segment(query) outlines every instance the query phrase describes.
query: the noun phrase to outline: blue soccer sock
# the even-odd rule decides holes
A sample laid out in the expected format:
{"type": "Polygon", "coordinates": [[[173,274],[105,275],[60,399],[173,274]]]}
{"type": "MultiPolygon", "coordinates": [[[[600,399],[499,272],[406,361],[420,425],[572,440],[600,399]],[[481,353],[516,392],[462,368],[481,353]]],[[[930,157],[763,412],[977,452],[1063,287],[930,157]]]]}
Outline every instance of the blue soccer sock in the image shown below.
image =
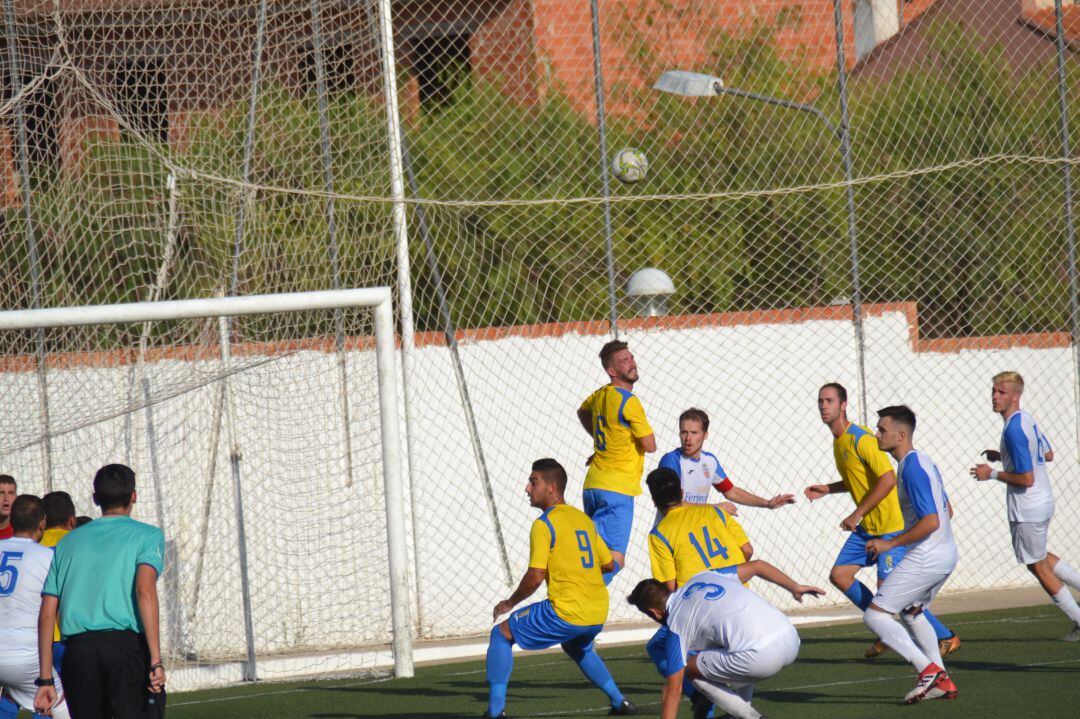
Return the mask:
{"type": "Polygon", "coordinates": [[[862,611],[866,611],[872,602],[874,595],[865,584],[856,579],[848,589],[843,592],[845,596],[857,606],[862,611]]]}
{"type": "Polygon", "coordinates": [[[954,633],[950,630],[928,610],[924,609],[922,613],[927,619],[934,631],[939,641],[953,637],[954,633]]]}
{"type": "Polygon", "coordinates": [[[486,675],[489,686],[489,703],[487,713],[488,717],[496,717],[505,709],[508,681],[512,672],[513,664],[512,644],[503,634],[498,624],[491,631],[486,661],[486,675]]]}
{"type": "Polygon", "coordinates": [[[613,707],[618,707],[623,703],[624,697],[618,688],[612,676],[601,658],[595,651],[592,642],[583,650],[579,647],[566,644],[562,645],[563,650],[575,661],[584,675],[607,695],[613,707]]]}
{"type": "Polygon", "coordinates": [[[617,573],[621,572],[622,566],[618,561],[614,561],[614,568],[609,572],[605,572],[602,574],[603,580],[605,585],[609,585],[617,573]]]}

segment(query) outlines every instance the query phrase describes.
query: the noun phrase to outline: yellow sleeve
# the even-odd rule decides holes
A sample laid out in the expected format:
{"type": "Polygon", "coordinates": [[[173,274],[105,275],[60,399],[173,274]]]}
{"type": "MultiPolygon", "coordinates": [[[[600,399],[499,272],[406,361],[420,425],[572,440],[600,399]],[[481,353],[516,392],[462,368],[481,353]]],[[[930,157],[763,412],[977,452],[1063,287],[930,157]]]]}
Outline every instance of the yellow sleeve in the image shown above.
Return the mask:
{"type": "Polygon", "coordinates": [[[600,566],[605,565],[614,560],[609,548],[597,531],[594,535],[595,552],[597,561],[600,566]]]}
{"type": "Polygon", "coordinates": [[[646,418],[644,410],[638,397],[636,395],[630,397],[623,409],[623,417],[630,426],[631,434],[636,438],[645,437],[654,433],[646,418]]]}
{"type": "Polygon", "coordinates": [[[727,515],[725,520],[727,520],[726,527],[728,531],[735,540],[735,546],[739,547],[750,542],[742,526],[734,517],[727,515]]]}
{"type": "Polygon", "coordinates": [[[579,408],[581,410],[587,410],[592,411],[592,406],[594,398],[597,393],[596,390],[588,395],[582,403],[579,408]]]}
{"type": "Polygon", "coordinates": [[[859,439],[857,447],[857,454],[867,467],[875,480],[887,473],[895,471],[887,456],[878,446],[876,438],[870,435],[865,435],[859,439]]]}
{"type": "Polygon", "coordinates": [[[648,537],[650,560],[653,578],[661,582],[676,580],[676,567],[673,555],[664,542],[658,535],[651,531],[648,537]]]}
{"type": "Polygon", "coordinates": [[[530,531],[530,555],[529,568],[547,569],[549,556],[553,539],[551,532],[546,523],[538,519],[534,521],[530,531]]]}

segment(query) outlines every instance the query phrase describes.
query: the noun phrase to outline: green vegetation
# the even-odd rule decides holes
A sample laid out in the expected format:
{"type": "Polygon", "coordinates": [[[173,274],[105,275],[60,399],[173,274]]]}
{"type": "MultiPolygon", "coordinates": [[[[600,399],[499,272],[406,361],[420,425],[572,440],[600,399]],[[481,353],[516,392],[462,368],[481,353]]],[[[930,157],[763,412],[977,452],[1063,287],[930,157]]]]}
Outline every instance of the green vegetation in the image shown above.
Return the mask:
{"type": "MultiPolygon", "coordinates": [[[[1059,641],[1069,625],[1051,606],[948,616],[948,623],[964,637],[961,650],[946,661],[961,694],[955,701],[932,701],[914,708],[902,705],[902,696],[914,683],[914,671],[893,653],[873,662],[861,658],[870,636],[861,624],[800,630],[803,642],[798,661],[756,688],[754,706],[769,717],[812,719],[874,717],[878,719],[957,716],[1002,719],[1031,716],[1052,718],[1073,716],[1080,697],[1080,661],[1074,646],[1059,641]]],[[[351,680],[262,685],[171,695],[168,712],[175,719],[208,719],[236,713],[268,719],[307,717],[477,717],[485,710],[486,690],[482,661],[420,668],[414,679],[385,681],[351,680]]],[[[507,713],[512,717],[549,716],[601,716],[606,714],[605,697],[585,680],[570,660],[558,652],[517,658],[509,687],[507,713]]],[[[599,649],[624,694],[643,707],[644,716],[657,713],[661,682],[642,645],[599,649]]],[[[689,705],[684,701],[680,717],[690,716],[689,705]]]]}
{"type": "MultiPolygon", "coordinates": [[[[35,209],[45,305],[145,300],[159,272],[169,222],[166,160],[204,176],[181,179],[175,257],[162,297],[204,297],[229,288],[238,220],[244,223],[238,291],[253,293],[395,282],[390,202],[388,184],[383,106],[361,91],[335,95],[329,108],[339,270],[335,279],[330,250],[316,99],[270,85],[261,95],[250,182],[266,189],[240,191],[247,104],[239,101],[215,114],[190,115],[186,148],[139,144],[129,137],[92,144],[78,175],[64,173],[36,181],[35,209]]],[[[613,183],[613,239],[619,283],[641,266],[656,265],[678,279],[675,312],[710,312],[824,304],[851,296],[851,270],[844,194],[841,188],[738,196],[732,194],[833,183],[843,179],[837,139],[813,116],[731,98],[690,101],[617,80],[610,85],[609,148],[640,146],[651,160],[650,177],[634,187],[613,183]],[[623,200],[632,194],[680,196],[724,193],[709,199],[623,200]]],[[[871,182],[855,190],[862,289],[867,302],[914,300],[920,305],[923,335],[940,337],[1065,329],[1069,302],[1061,168],[1054,164],[999,161],[871,182]]],[[[439,329],[438,301],[429,259],[440,268],[454,321],[461,327],[603,318],[608,304],[601,204],[552,202],[538,205],[440,205],[411,206],[409,219],[418,329],[439,329]],[[428,257],[420,219],[435,249],[428,257]]],[[[1051,157],[1058,153],[1057,93],[1050,65],[1022,77],[1009,72],[1003,53],[959,25],[938,20],[930,39],[936,59],[883,80],[856,71],[850,87],[856,176],[873,176],[1004,154],[1051,157]]],[[[553,90],[538,105],[523,107],[481,82],[462,82],[446,105],[409,116],[406,128],[421,197],[442,201],[557,200],[600,196],[595,130],[584,111],[553,90]]],[[[791,17],[737,40],[718,33],[706,71],[721,74],[733,86],[813,103],[834,118],[838,104],[832,77],[807,78],[775,55],[771,35],[791,17]]],[[[21,209],[8,209],[4,217],[0,271],[11,307],[29,304],[29,274],[21,209]]],[[[644,46],[631,50],[642,67],[661,67],[644,46]]],[[[621,21],[651,26],[655,19],[630,17],[621,21]]]]}

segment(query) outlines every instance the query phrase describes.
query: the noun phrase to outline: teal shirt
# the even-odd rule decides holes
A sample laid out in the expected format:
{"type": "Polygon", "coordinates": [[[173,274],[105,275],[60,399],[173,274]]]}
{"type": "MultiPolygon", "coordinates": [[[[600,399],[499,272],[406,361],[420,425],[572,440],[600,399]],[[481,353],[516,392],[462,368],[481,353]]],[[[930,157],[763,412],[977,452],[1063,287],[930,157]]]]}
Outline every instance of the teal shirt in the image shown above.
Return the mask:
{"type": "Polygon", "coordinates": [[[160,529],[122,515],[113,515],[101,518],[68,533],[58,544],[41,594],[59,597],[60,632],[63,639],[88,631],[129,630],[139,633],[143,631],[135,596],[135,578],[138,565],[145,564],[153,567],[159,577],[164,569],[164,535],[160,529]]]}

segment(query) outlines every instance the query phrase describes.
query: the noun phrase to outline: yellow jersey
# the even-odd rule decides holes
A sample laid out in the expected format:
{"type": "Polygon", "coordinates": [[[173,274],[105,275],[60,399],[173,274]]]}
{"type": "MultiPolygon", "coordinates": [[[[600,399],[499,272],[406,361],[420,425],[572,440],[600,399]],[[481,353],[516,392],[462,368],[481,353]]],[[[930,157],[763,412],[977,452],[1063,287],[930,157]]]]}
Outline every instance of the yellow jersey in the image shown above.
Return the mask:
{"type": "Polygon", "coordinates": [[[584,489],[600,489],[633,496],[641,494],[641,478],[644,466],[644,452],[636,440],[653,434],[640,401],[632,392],[609,384],[595,391],[582,403],[581,408],[591,413],[594,444],[594,455],[584,482],[584,489]]]}
{"type": "Polygon", "coordinates": [[[719,569],[744,563],[745,557],[741,547],[749,541],[740,524],[721,509],[713,505],[683,504],[670,510],[650,533],[648,539],[653,578],[661,582],[675,581],[679,587],[696,574],[709,569],[719,569]]]}
{"type": "MultiPolygon", "coordinates": [[[[844,487],[851,495],[857,505],[883,475],[894,470],[886,454],[879,448],[875,435],[867,428],[851,423],[843,434],[834,440],[833,447],[835,463],[844,487]]],[[[904,522],[898,499],[897,491],[894,487],[877,506],[865,515],[859,525],[869,534],[878,536],[904,530],[904,522]]]]}
{"type": "Polygon", "coordinates": [[[70,530],[60,527],[53,527],[45,530],[39,543],[43,546],[54,548],[57,544],[70,530]]]}
{"type": "MultiPolygon", "coordinates": [[[[46,547],[54,548],[57,544],[70,530],[60,527],[53,527],[45,530],[39,544],[46,547]]],[[[58,626],[54,626],[54,643],[61,641],[61,637],[58,626]]]]}
{"type": "Polygon", "coordinates": [[[566,622],[578,626],[602,625],[606,620],[609,606],[609,596],[600,567],[613,561],[611,552],[597,532],[592,520],[582,511],[565,504],[558,504],[545,511],[532,525],[530,533],[530,553],[529,568],[546,569],[548,597],[557,615],[566,622]]]}

